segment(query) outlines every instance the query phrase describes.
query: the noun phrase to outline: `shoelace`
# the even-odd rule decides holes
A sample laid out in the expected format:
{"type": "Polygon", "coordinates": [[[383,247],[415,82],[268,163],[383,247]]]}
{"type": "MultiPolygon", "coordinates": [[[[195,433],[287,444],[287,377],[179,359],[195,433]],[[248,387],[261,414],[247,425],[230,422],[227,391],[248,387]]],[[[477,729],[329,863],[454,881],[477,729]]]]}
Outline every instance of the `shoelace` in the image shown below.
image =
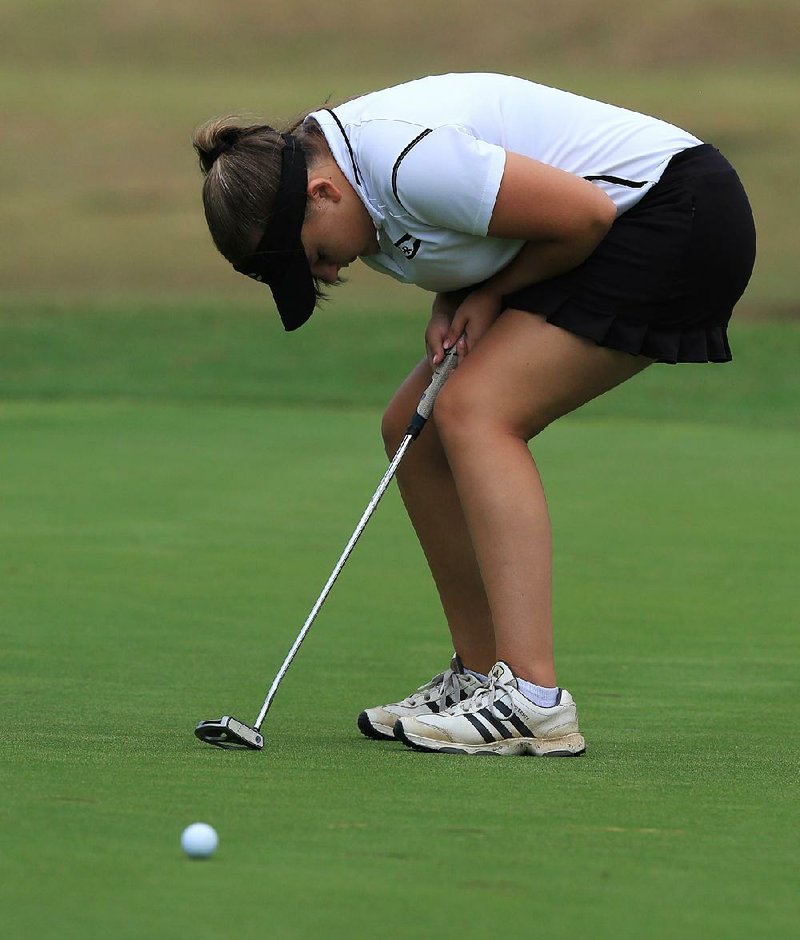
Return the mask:
{"type": "Polygon", "coordinates": [[[433,701],[444,703],[449,695],[458,704],[461,697],[461,687],[457,673],[450,668],[431,680],[426,684],[406,698],[404,703],[413,706],[421,704],[427,704],[433,701]]]}
{"type": "Polygon", "coordinates": [[[494,704],[498,699],[498,692],[507,699],[507,704],[510,704],[512,687],[502,682],[495,675],[489,675],[487,684],[481,686],[467,699],[458,703],[450,710],[451,714],[462,714],[488,708],[494,718],[503,719],[507,716],[499,713],[494,704]]]}

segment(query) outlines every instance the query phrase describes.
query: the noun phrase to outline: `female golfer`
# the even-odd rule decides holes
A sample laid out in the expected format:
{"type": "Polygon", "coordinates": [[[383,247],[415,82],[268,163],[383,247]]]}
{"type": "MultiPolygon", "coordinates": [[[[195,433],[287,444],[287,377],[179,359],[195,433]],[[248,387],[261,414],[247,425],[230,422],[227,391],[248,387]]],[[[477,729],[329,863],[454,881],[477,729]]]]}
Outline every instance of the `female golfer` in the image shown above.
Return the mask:
{"type": "Polygon", "coordinates": [[[387,452],[393,455],[434,367],[455,343],[460,363],[436,402],[434,418],[398,470],[399,489],[438,589],[456,653],[450,667],[402,701],[361,712],[358,725],[368,737],[397,738],[420,750],[473,753],[577,755],[585,750],[573,698],[556,683],[551,604],[551,536],[545,495],[527,443],[549,424],[657,362],[724,362],[732,358],[725,329],[754,264],[755,236],[751,210],[738,176],[720,152],[683,130],[654,118],[513,77],[488,73],[432,76],[310,113],[288,133],[218,119],[198,130],[194,142],[204,174],[204,210],[215,245],[237,271],[268,284],[286,330],[295,330],[312,315],[322,284],[335,284],[341,270],[359,258],[371,267],[434,293],[425,339],[427,353],[389,403],[382,426],[387,452]]]}

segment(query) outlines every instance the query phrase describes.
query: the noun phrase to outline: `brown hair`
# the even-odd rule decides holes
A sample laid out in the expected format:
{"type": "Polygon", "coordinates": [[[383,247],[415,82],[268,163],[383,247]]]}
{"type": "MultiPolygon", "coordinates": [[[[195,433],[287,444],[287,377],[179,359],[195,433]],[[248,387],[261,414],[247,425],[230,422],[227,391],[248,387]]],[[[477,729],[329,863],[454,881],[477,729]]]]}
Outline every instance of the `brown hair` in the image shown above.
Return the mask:
{"type": "MultiPolygon", "coordinates": [[[[263,232],[271,211],[280,180],[282,140],[280,132],[265,124],[244,125],[236,116],[226,116],[210,120],[195,131],[192,141],[204,176],[202,195],[206,221],[216,247],[229,262],[236,263],[252,254],[263,232]]],[[[301,141],[309,166],[323,153],[324,137],[315,121],[304,123],[301,117],[288,127],[301,141]]]]}

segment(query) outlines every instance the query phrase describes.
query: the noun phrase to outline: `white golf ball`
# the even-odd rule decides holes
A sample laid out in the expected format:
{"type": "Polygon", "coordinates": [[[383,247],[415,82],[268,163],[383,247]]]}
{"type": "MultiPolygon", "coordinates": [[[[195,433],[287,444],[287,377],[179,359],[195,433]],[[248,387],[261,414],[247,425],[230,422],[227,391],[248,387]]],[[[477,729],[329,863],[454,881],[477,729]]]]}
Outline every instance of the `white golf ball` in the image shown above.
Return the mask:
{"type": "Polygon", "coordinates": [[[190,825],[183,830],[181,837],[181,845],[184,852],[191,858],[204,859],[210,857],[216,849],[218,844],[218,835],[212,826],[201,822],[197,822],[190,825]]]}

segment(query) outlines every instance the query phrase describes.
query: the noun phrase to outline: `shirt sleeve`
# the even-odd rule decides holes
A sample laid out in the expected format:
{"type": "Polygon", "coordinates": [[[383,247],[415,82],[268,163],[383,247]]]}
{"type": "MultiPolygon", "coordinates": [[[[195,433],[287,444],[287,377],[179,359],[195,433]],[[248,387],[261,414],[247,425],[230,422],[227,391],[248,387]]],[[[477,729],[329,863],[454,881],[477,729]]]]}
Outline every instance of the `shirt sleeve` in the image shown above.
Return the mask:
{"type": "Polygon", "coordinates": [[[502,147],[480,140],[461,127],[452,124],[424,131],[410,143],[398,157],[392,170],[392,187],[395,198],[412,215],[426,224],[478,236],[486,236],[505,167],[506,154],[502,147]]]}

